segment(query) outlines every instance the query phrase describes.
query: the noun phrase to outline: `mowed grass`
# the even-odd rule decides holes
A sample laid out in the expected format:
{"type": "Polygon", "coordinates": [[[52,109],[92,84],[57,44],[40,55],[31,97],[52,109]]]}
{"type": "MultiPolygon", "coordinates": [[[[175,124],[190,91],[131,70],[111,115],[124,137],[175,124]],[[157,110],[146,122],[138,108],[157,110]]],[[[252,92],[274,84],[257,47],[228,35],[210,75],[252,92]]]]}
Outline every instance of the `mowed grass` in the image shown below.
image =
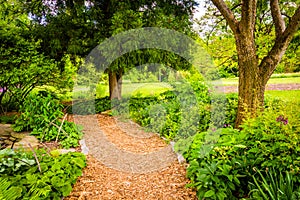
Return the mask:
{"type": "Polygon", "coordinates": [[[266,97],[277,98],[283,99],[289,101],[293,101],[300,102],[300,90],[288,90],[280,91],[275,90],[271,91],[266,91],[265,95],[266,97]]]}
{"type": "MultiPolygon", "coordinates": [[[[272,75],[272,76],[268,82],[268,84],[287,84],[300,83],[300,73],[292,73],[290,74],[276,74],[272,75]]],[[[238,83],[238,77],[234,78],[231,78],[221,79],[218,84],[220,84],[226,86],[233,85],[237,85],[238,83]]]]}
{"type": "Polygon", "coordinates": [[[166,83],[137,83],[135,84],[125,84],[123,87],[124,93],[122,94],[127,95],[133,94],[131,95],[135,96],[141,96],[141,97],[158,95],[159,94],[169,90],[173,87],[166,83]]]}
{"type": "MultiPolygon", "coordinates": [[[[169,85],[169,84],[161,82],[157,82],[153,83],[123,83],[122,86],[122,95],[123,97],[134,96],[142,96],[140,97],[152,96],[157,95],[164,92],[169,90],[173,88],[169,85]]],[[[110,95],[109,94],[108,86],[107,85],[103,85],[103,87],[97,92],[97,96],[98,98],[102,97],[110,95]]]]}

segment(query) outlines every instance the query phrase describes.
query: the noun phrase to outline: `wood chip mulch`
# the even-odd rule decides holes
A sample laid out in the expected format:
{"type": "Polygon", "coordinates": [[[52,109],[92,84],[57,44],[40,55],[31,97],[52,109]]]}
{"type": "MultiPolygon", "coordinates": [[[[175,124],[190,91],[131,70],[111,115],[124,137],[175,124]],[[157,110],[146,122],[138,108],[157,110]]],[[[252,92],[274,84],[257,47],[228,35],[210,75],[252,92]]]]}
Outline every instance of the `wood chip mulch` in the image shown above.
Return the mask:
{"type": "Polygon", "coordinates": [[[84,169],[83,174],[77,181],[70,196],[64,199],[69,200],[75,200],[79,199],[83,200],[104,199],[102,200],[111,199],[124,199],[133,200],[137,199],[144,200],[171,200],[175,199],[190,200],[197,199],[195,192],[191,189],[184,187],[189,182],[185,177],[185,168],[183,165],[176,163],[161,171],[148,174],[134,174],[117,171],[106,167],[91,156],[88,156],[88,166],[84,169]]]}
{"type": "MultiPolygon", "coordinates": [[[[179,164],[176,160],[167,167],[158,171],[141,174],[128,172],[124,172],[113,169],[106,166],[100,162],[92,155],[87,155],[87,166],[83,171],[83,175],[78,178],[77,182],[73,187],[73,192],[64,200],[104,200],[108,199],[115,200],[121,199],[130,200],[190,200],[197,199],[195,191],[189,188],[186,188],[186,184],[190,182],[186,177],[186,163],[179,164]]],[[[128,151],[141,153],[144,152],[152,152],[165,146],[165,142],[156,135],[146,138],[130,138],[130,135],[126,135],[123,131],[117,128],[111,130],[116,123],[113,117],[99,115],[98,117],[99,123],[103,131],[110,141],[114,143],[117,147],[128,151]]],[[[130,126],[128,126],[126,132],[130,131],[130,126]]]]}

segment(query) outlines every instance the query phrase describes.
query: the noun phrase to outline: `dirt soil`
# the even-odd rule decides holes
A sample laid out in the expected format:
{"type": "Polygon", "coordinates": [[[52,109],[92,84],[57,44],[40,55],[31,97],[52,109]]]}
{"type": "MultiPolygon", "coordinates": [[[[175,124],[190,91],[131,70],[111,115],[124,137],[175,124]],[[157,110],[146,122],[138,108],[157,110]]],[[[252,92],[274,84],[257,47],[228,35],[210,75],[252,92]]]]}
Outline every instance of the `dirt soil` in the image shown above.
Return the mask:
{"type": "MultiPolygon", "coordinates": [[[[169,165],[151,172],[139,173],[119,170],[109,166],[103,162],[100,162],[101,158],[97,159],[99,156],[98,151],[104,154],[106,150],[109,155],[114,153],[107,150],[100,149],[100,140],[96,144],[97,136],[96,127],[89,123],[93,121],[86,116],[82,118],[84,127],[89,127],[84,129],[86,143],[90,153],[87,157],[87,167],[83,170],[83,174],[77,181],[70,196],[63,199],[67,200],[84,199],[88,200],[99,199],[104,200],[108,199],[149,200],[164,200],[179,199],[189,200],[197,199],[195,191],[184,186],[190,181],[186,178],[186,169],[187,165],[178,163],[176,156],[171,158],[172,162],[168,159],[169,165]]],[[[153,152],[157,152],[169,146],[157,135],[144,132],[135,124],[131,122],[122,122],[112,117],[105,115],[96,115],[97,122],[107,139],[119,149],[130,152],[134,155],[138,156],[153,152]]],[[[150,169],[152,164],[155,169],[155,163],[150,160],[147,164],[150,169]]],[[[162,151],[165,155],[161,155],[162,160],[170,158],[163,158],[169,154],[162,151]]],[[[127,160],[134,159],[128,156],[127,160]]]]}

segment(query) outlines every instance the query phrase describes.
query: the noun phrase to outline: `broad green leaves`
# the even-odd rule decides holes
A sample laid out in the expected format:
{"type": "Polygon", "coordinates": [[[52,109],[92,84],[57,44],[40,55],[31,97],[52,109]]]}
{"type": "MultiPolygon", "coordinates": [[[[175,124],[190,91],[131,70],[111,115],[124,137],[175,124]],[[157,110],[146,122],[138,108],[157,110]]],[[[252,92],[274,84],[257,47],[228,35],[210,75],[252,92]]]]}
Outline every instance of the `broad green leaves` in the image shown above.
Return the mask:
{"type": "Polygon", "coordinates": [[[24,104],[20,110],[22,112],[16,121],[14,128],[15,131],[32,130],[31,134],[36,136],[39,140],[44,141],[59,141],[61,145],[65,148],[76,147],[79,145],[78,142],[81,138],[83,134],[77,125],[71,122],[65,121],[66,120],[61,121],[63,114],[62,110],[63,106],[52,96],[48,94],[45,98],[41,95],[29,95],[25,100],[24,104]]]}
{"type": "MultiPolygon", "coordinates": [[[[15,171],[13,166],[4,168],[6,169],[5,173],[1,172],[0,179],[0,199],[60,199],[69,195],[72,189],[72,185],[76,182],[77,178],[82,175],[82,170],[86,165],[86,159],[84,155],[76,152],[55,156],[51,156],[44,150],[37,150],[36,153],[41,169],[41,173],[38,169],[37,164],[33,161],[34,163],[25,167],[19,168],[15,171]]],[[[32,152],[22,153],[22,154],[15,152],[12,150],[0,150],[0,159],[13,159],[18,164],[18,160],[27,158],[29,160],[34,160],[32,152]]]]}
{"type": "Polygon", "coordinates": [[[300,142],[299,133],[299,104],[280,102],[272,106],[269,101],[267,109],[255,119],[248,119],[242,126],[243,130],[239,131],[231,128],[219,129],[215,132],[221,132],[220,138],[205,158],[200,153],[200,148],[204,143],[204,135],[208,133],[199,133],[192,138],[192,143],[189,138],[190,149],[184,152],[183,156],[189,161],[190,165],[187,170],[187,174],[191,181],[190,186],[197,189],[199,199],[205,198],[210,199],[239,199],[243,197],[248,196],[258,199],[264,195],[258,193],[263,193],[268,194],[267,189],[271,187],[276,190],[280,187],[274,187],[274,180],[279,181],[276,177],[278,172],[287,172],[294,176],[293,180],[295,187],[289,187],[296,191],[288,192],[291,194],[299,191],[299,180],[294,177],[300,174],[300,164],[298,156],[300,148],[298,147],[300,142]],[[272,175],[267,170],[273,169],[272,175]]]}

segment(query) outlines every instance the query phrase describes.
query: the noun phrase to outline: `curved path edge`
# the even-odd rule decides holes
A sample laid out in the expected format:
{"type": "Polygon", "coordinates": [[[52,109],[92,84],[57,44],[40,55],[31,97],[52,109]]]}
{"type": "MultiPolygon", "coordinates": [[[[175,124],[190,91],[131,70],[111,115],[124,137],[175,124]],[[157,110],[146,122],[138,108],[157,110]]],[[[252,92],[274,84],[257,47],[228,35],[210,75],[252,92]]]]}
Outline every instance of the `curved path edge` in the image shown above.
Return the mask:
{"type": "Polygon", "coordinates": [[[160,170],[167,167],[172,163],[177,160],[177,155],[173,152],[171,144],[155,152],[140,154],[142,153],[135,153],[122,150],[117,147],[109,140],[107,138],[101,129],[96,115],[84,115],[86,116],[74,115],[74,121],[75,123],[84,127],[83,131],[84,133],[84,139],[87,146],[91,155],[106,166],[120,171],[134,173],[149,173],[160,170]]]}

